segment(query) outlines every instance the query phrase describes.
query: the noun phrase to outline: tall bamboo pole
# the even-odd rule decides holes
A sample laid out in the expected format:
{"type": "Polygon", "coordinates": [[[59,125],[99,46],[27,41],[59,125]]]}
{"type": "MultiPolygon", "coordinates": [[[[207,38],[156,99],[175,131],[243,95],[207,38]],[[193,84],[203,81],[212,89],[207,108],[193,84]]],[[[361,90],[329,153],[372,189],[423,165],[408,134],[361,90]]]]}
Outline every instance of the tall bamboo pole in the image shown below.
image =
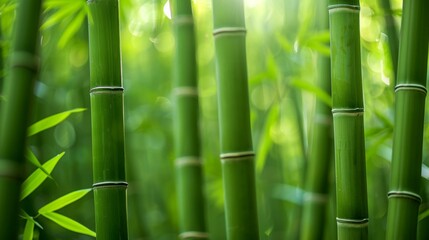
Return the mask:
{"type": "Polygon", "coordinates": [[[208,235],[206,232],[205,222],[202,172],[200,156],[199,123],[199,111],[197,83],[194,26],[191,2],[190,0],[174,0],[172,9],[175,39],[176,43],[174,80],[174,87],[173,91],[175,102],[174,120],[175,122],[175,140],[176,170],[178,194],[180,237],[182,239],[207,239],[208,235]]]}
{"type": "Polygon", "coordinates": [[[0,239],[17,239],[18,233],[18,212],[19,206],[20,186],[23,180],[23,170],[25,142],[27,134],[26,130],[28,126],[35,79],[39,68],[38,64],[39,60],[37,54],[41,0],[20,0],[18,6],[16,16],[12,48],[9,62],[10,66],[9,73],[5,81],[4,91],[5,99],[2,103],[0,118],[0,225],[0,239]]]}
{"type": "Polygon", "coordinates": [[[246,32],[245,26],[243,0],[213,0],[215,55],[218,95],[221,155],[225,196],[225,206],[227,239],[234,240],[245,240],[259,239],[254,172],[254,156],[250,124],[250,115],[248,94],[245,36],[246,32]]]}
{"type": "MultiPolygon", "coordinates": [[[[301,227],[301,239],[320,239],[324,234],[327,206],[329,198],[328,194],[329,188],[329,179],[331,167],[332,151],[333,140],[332,135],[332,120],[331,107],[327,105],[323,101],[316,99],[316,106],[311,141],[309,151],[309,159],[307,167],[307,174],[305,184],[305,190],[303,210],[303,215],[301,227]]],[[[330,62],[330,57],[320,55],[318,58],[318,86],[327,93],[331,93],[330,62]]],[[[328,23],[327,0],[323,1],[317,1],[317,5],[316,24],[317,30],[324,30],[328,29],[328,23]]]]}
{"type": "Polygon", "coordinates": [[[126,190],[127,186],[125,174],[124,137],[123,106],[123,92],[121,70],[118,0],[87,0],[92,20],[89,24],[90,70],[90,88],[92,139],[93,161],[94,197],[97,238],[117,240],[128,239],[126,190]]]}
{"type": "Polygon", "coordinates": [[[416,239],[418,212],[421,199],[419,194],[420,186],[422,155],[423,132],[426,91],[426,78],[429,31],[428,27],[429,17],[429,2],[425,0],[403,1],[403,13],[399,54],[397,85],[395,87],[395,120],[393,140],[393,149],[390,187],[388,205],[387,239],[416,239]]]}
{"type": "Polygon", "coordinates": [[[359,20],[359,0],[330,0],[328,9],[329,9],[331,52],[331,69],[334,131],[337,207],[338,239],[368,239],[368,214],[365,157],[364,127],[363,118],[364,109],[362,89],[359,20]]]}
{"type": "MultiPolygon", "coordinates": [[[[394,73],[396,77],[398,66],[398,56],[399,42],[398,35],[394,19],[392,14],[391,3],[390,5],[390,0],[380,0],[380,4],[383,10],[386,32],[387,33],[390,52],[390,56],[394,73]]],[[[394,86],[396,83],[396,78],[395,76],[393,80],[394,86]]]]}

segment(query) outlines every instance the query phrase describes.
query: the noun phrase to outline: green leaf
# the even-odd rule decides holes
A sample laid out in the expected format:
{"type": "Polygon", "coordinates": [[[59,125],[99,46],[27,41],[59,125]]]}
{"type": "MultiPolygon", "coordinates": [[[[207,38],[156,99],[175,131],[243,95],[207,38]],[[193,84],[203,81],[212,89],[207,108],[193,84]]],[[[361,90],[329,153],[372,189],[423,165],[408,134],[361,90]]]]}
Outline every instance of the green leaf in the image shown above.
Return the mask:
{"type": "Polygon", "coordinates": [[[67,27],[64,32],[60,38],[58,42],[58,46],[59,48],[63,48],[66,44],[76,32],[80,29],[84,22],[86,15],[86,10],[87,9],[83,8],[81,10],[73,19],[67,27]]]}
{"type": "Polygon", "coordinates": [[[291,85],[299,89],[304,90],[315,95],[316,97],[317,98],[322,101],[327,105],[331,107],[332,107],[332,101],[330,95],[318,87],[314,85],[307,81],[297,80],[293,80],[292,82],[291,80],[291,85]]]}
{"type": "Polygon", "coordinates": [[[262,139],[260,140],[257,152],[256,161],[256,170],[259,174],[260,173],[265,165],[266,159],[270,149],[271,149],[272,143],[270,131],[271,127],[275,124],[279,114],[279,108],[278,104],[272,106],[264,124],[262,139]]]}
{"type": "Polygon", "coordinates": [[[59,10],[54,13],[45,21],[41,27],[41,30],[44,30],[57,24],[61,22],[64,18],[68,16],[72,16],[77,11],[81,8],[81,4],[76,4],[76,2],[74,1],[68,1],[65,3],[69,2],[73,4],[69,4],[58,9],[61,9],[59,10]]]}
{"type": "Polygon", "coordinates": [[[429,216],[429,209],[426,209],[426,210],[420,213],[419,212],[418,221],[420,221],[429,216]]]}
{"type": "Polygon", "coordinates": [[[78,222],[63,215],[53,212],[47,212],[42,214],[40,214],[66,229],[79,233],[87,235],[94,237],[96,237],[96,233],[93,231],[84,226],[78,222]]]}
{"type": "Polygon", "coordinates": [[[82,190],[78,190],[65,195],[47,204],[38,210],[39,213],[42,214],[49,212],[52,212],[62,208],[76,201],[84,196],[93,189],[84,189],[82,190]]]}
{"type": "MultiPolygon", "coordinates": [[[[47,176],[41,169],[37,169],[23,182],[22,187],[20,200],[24,199],[42,184],[47,177],[47,176]]],[[[44,164],[42,165],[45,170],[50,174],[53,170],[57,164],[60,159],[64,156],[65,152],[63,152],[49,160],[44,164]]]]}
{"type": "Polygon", "coordinates": [[[20,217],[24,219],[32,221],[34,224],[35,225],[41,229],[43,230],[43,227],[36,221],[35,221],[33,217],[32,217],[24,211],[25,210],[20,209],[20,217]]]}
{"type": "Polygon", "coordinates": [[[29,219],[27,219],[25,226],[23,237],[23,240],[31,240],[33,239],[34,227],[34,222],[29,219]]]}
{"type": "Polygon", "coordinates": [[[25,154],[25,158],[28,160],[45,173],[49,178],[53,180],[52,176],[49,173],[41,164],[35,155],[31,150],[30,148],[27,148],[25,154]]]}
{"type": "Polygon", "coordinates": [[[84,108],[77,108],[71,110],[59,113],[45,118],[31,125],[28,129],[28,131],[27,136],[31,136],[36,134],[40,132],[55,126],[62,122],[63,121],[73,113],[81,112],[87,110],[84,108]]]}

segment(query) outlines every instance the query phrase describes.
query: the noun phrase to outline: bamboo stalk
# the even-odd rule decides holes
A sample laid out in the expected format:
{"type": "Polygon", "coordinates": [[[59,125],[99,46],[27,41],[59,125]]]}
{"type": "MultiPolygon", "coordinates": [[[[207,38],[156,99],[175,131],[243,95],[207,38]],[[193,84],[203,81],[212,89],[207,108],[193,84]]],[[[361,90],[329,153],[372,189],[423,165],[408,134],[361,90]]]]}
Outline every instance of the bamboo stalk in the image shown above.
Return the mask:
{"type": "Polygon", "coordinates": [[[416,239],[418,212],[421,201],[420,190],[424,116],[425,108],[427,59],[429,32],[427,26],[429,19],[429,2],[425,0],[403,1],[403,13],[399,57],[397,84],[395,88],[395,120],[393,140],[393,150],[391,172],[391,178],[388,205],[387,239],[416,239]]]}
{"type": "Polygon", "coordinates": [[[338,239],[368,239],[368,214],[365,157],[364,126],[363,119],[364,106],[363,101],[361,71],[359,20],[359,0],[331,0],[328,7],[329,12],[331,43],[331,71],[332,87],[334,134],[336,177],[337,213],[338,239]]]}
{"type": "Polygon", "coordinates": [[[121,64],[119,30],[118,0],[89,0],[88,4],[92,20],[89,24],[90,70],[90,88],[92,137],[94,194],[96,230],[98,239],[128,239],[126,190],[127,186],[125,171],[123,107],[123,92],[121,70],[121,64]]]}
{"type": "Polygon", "coordinates": [[[175,59],[174,86],[173,93],[175,101],[174,117],[175,123],[175,141],[176,171],[178,195],[180,239],[207,239],[208,235],[206,232],[204,208],[202,165],[200,157],[199,120],[199,109],[197,81],[196,66],[196,49],[194,31],[194,23],[193,19],[191,1],[177,0],[173,2],[172,7],[174,30],[176,45],[175,59]]]}
{"type": "MultiPolygon", "coordinates": [[[[316,98],[316,105],[312,136],[309,151],[309,159],[307,169],[307,178],[305,184],[305,190],[303,210],[303,217],[301,227],[301,239],[320,239],[324,234],[326,214],[327,210],[329,185],[329,179],[331,167],[332,151],[333,140],[331,107],[322,101],[316,98]]],[[[318,86],[327,93],[331,93],[330,64],[330,58],[322,55],[318,56],[318,86]]],[[[323,30],[328,29],[327,1],[318,1],[317,9],[316,26],[317,30],[323,30]]]]}
{"type": "Polygon", "coordinates": [[[23,180],[24,165],[24,152],[31,107],[35,80],[39,67],[39,60],[37,55],[38,35],[41,5],[41,0],[20,0],[18,6],[16,16],[12,48],[9,62],[10,66],[9,73],[5,79],[4,92],[5,99],[2,103],[0,118],[0,226],[0,239],[17,239],[18,233],[18,214],[19,206],[20,186],[23,180]]]}
{"type": "Polygon", "coordinates": [[[236,240],[245,240],[259,239],[254,172],[254,156],[250,126],[250,115],[248,94],[245,37],[246,32],[244,18],[243,0],[215,0],[213,3],[215,56],[218,92],[221,158],[224,184],[227,239],[236,240]]]}

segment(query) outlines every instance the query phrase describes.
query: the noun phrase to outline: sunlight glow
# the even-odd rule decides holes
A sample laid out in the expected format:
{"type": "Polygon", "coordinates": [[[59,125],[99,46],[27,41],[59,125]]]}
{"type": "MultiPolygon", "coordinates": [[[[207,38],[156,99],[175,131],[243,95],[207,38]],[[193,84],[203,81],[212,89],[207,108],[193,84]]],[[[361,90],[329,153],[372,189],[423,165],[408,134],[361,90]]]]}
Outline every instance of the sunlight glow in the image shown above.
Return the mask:
{"type": "Polygon", "coordinates": [[[170,1],[167,1],[164,6],[163,9],[164,14],[167,18],[171,20],[172,17],[171,14],[170,1]]]}

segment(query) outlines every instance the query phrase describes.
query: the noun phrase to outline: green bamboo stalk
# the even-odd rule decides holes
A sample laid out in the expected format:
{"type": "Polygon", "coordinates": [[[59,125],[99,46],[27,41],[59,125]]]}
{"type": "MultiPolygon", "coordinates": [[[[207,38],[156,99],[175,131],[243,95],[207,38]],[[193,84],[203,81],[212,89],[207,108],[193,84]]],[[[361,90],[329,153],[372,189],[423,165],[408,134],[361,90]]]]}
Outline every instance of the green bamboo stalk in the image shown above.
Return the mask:
{"type": "Polygon", "coordinates": [[[429,32],[427,26],[429,19],[429,2],[425,0],[403,1],[403,13],[399,54],[397,85],[395,87],[395,120],[393,140],[393,150],[391,172],[391,178],[388,205],[387,239],[416,239],[418,212],[421,201],[420,190],[424,115],[425,108],[427,59],[429,32]]]}
{"type": "Polygon", "coordinates": [[[358,0],[329,0],[329,11],[331,51],[331,71],[332,87],[334,135],[336,178],[338,239],[368,239],[368,214],[365,157],[364,126],[363,117],[364,109],[362,88],[360,46],[359,21],[359,12],[360,8],[358,0]]]}
{"type": "MultiPolygon", "coordinates": [[[[390,0],[380,0],[380,4],[383,10],[384,15],[386,32],[388,37],[388,41],[390,52],[390,56],[392,64],[394,74],[396,75],[398,67],[398,56],[399,42],[398,35],[394,19],[392,14],[391,3],[390,5],[390,0]]],[[[393,83],[392,85],[396,84],[396,78],[395,76],[393,83]]]]}
{"type": "MultiPolygon", "coordinates": [[[[316,105],[312,136],[309,151],[309,159],[307,169],[303,210],[303,215],[301,227],[301,239],[320,239],[324,234],[326,214],[329,197],[328,193],[329,189],[329,179],[331,167],[332,151],[333,140],[332,137],[332,122],[331,107],[322,101],[316,98],[316,105]]],[[[330,57],[320,55],[318,58],[318,86],[327,93],[331,93],[330,64],[330,57]]],[[[317,30],[324,30],[328,29],[327,1],[317,1],[316,26],[317,30]]]]}
{"type": "Polygon", "coordinates": [[[16,16],[12,48],[9,62],[10,66],[9,73],[5,81],[4,89],[5,99],[2,103],[0,118],[0,225],[0,239],[17,239],[18,233],[18,214],[19,206],[20,186],[23,180],[24,165],[24,152],[31,107],[35,80],[39,67],[39,59],[37,55],[38,35],[41,5],[41,0],[20,0],[18,6],[16,16]]]}
{"type": "Polygon", "coordinates": [[[174,30],[176,45],[175,59],[174,86],[173,93],[175,101],[174,117],[175,123],[175,141],[176,171],[178,195],[180,236],[181,239],[207,239],[208,235],[206,232],[204,206],[202,168],[200,157],[199,121],[199,109],[197,81],[194,27],[191,2],[190,0],[177,0],[172,2],[172,7],[174,30]]]}
{"type": "Polygon", "coordinates": [[[125,174],[123,97],[119,27],[118,0],[87,0],[92,20],[89,24],[90,68],[90,88],[92,137],[94,194],[97,239],[128,239],[126,190],[127,186],[125,174]]]}
{"type": "Polygon", "coordinates": [[[225,196],[225,207],[227,239],[234,240],[245,240],[259,239],[254,171],[254,155],[252,142],[248,93],[245,37],[246,31],[245,26],[243,0],[213,0],[215,55],[218,91],[221,156],[225,196]]]}

